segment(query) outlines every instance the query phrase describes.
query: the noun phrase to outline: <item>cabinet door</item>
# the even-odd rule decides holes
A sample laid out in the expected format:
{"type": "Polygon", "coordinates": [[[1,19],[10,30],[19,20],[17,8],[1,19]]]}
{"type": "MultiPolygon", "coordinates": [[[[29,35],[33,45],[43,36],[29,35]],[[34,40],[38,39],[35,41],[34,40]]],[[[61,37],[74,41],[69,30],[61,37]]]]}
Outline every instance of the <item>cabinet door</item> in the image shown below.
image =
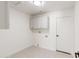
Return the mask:
{"type": "Polygon", "coordinates": [[[36,29],[40,28],[39,25],[39,17],[32,17],[31,20],[31,27],[32,29],[36,29]]]}
{"type": "Polygon", "coordinates": [[[8,6],[7,2],[3,1],[0,1],[0,29],[7,29],[8,27],[8,6]]]}
{"type": "Polygon", "coordinates": [[[48,18],[47,16],[41,16],[40,22],[39,25],[40,23],[40,28],[44,29],[48,29],[48,21],[49,23],[48,18]]]}
{"type": "Polygon", "coordinates": [[[35,17],[31,18],[31,28],[35,29],[39,29],[37,30],[42,29],[48,29],[48,17],[44,15],[36,15],[38,16],[33,16],[35,17]]]}

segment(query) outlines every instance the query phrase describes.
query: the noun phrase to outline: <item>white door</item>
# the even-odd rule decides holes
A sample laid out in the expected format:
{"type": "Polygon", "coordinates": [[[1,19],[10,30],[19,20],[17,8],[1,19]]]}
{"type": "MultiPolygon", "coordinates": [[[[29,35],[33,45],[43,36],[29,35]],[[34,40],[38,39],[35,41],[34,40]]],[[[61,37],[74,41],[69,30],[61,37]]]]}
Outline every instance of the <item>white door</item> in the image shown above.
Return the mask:
{"type": "Polygon", "coordinates": [[[58,17],[56,18],[57,28],[57,35],[56,40],[57,38],[56,42],[57,40],[57,50],[66,52],[71,53],[73,52],[74,44],[73,46],[74,36],[74,24],[73,17],[69,16],[65,16],[63,17],[58,17]]]}

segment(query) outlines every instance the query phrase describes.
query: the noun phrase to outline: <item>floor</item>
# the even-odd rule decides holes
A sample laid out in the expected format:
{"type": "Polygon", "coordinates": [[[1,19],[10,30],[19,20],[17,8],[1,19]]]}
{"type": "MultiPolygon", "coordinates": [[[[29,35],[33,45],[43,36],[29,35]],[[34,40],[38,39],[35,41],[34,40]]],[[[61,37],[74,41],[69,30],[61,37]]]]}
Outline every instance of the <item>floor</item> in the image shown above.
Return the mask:
{"type": "Polygon", "coordinates": [[[29,47],[31,48],[24,49],[24,50],[19,52],[15,54],[10,56],[9,58],[72,58],[72,55],[69,55],[64,53],[53,51],[52,51],[45,49],[37,47],[29,47]]]}

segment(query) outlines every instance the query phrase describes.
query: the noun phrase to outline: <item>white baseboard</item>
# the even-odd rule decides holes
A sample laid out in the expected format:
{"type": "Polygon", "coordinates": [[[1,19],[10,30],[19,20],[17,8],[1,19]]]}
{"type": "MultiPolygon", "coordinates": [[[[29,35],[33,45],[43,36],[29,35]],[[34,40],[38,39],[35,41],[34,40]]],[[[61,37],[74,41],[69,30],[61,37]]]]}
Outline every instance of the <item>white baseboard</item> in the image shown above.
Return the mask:
{"type": "Polygon", "coordinates": [[[16,52],[11,53],[7,56],[3,58],[8,58],[13,55],[25,49],[32,47],[34,45],[30,45],[30,46],[25,47],[21,49],[16,52]]]}

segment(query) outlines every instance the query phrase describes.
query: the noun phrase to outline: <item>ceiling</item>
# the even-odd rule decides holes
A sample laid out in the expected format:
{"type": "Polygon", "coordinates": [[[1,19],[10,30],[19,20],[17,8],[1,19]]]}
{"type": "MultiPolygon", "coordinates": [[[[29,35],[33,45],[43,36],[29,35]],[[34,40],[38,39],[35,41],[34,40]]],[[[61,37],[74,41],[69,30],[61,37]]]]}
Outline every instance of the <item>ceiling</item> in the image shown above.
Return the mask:
{"type": "Polygon", "coordinates": [[[53,11],[60,10],[68,8],[73,7],[75,2],[73,1],[45,1],[45,3],[43,7],[41,8],[34,5],[28,1],[9,1],[9,5],[14,8],[26,13],[31,14],[35,14],[40,12],[41,9],[43,13],[44,12],[48,12],[53,11]]]}

